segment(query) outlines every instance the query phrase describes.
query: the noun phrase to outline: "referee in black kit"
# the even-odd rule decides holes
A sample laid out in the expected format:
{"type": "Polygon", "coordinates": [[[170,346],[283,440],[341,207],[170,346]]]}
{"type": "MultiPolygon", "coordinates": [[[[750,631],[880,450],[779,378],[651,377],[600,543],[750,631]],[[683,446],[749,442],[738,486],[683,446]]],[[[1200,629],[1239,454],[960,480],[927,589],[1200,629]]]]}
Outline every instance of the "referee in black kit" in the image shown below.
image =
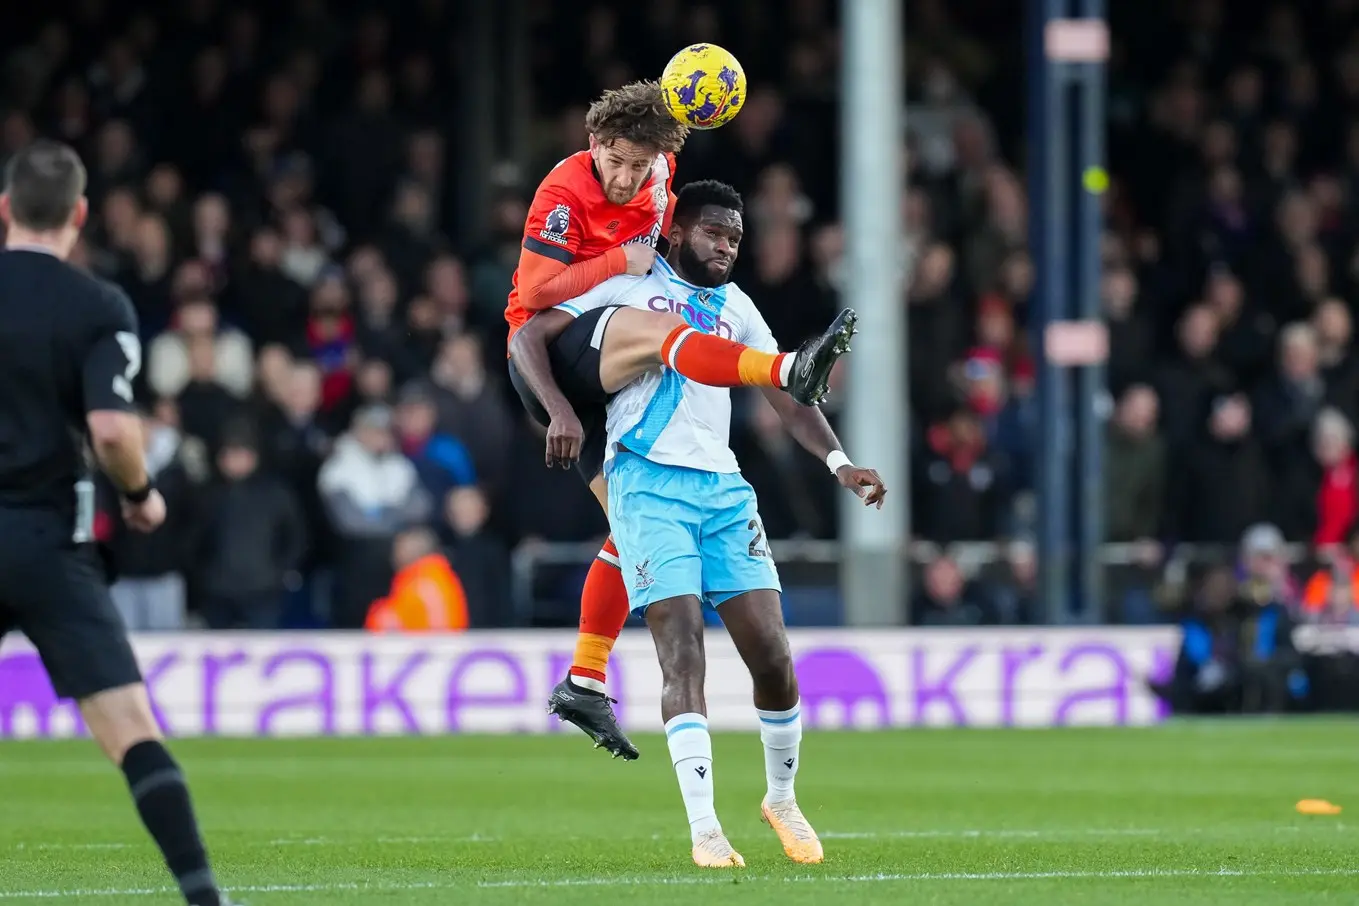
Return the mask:
{"type": "Polygon", "coordinates": [[[77,154],[66,145],[41,140],[16,154],[8,166],[0,216],[6,227],[6,250],[0,254],[0,635],[20,629],[36,647],[58,695],[77,700],[84,720],[104,752],[123,772],[141,817],[191,906],[230,906],[214,880],[183,775],[162,740],[134,654],[108,592],[106,578],[92,544],[94,490],[85,467],[85,436],[100,466],[122,492],[123,517],[131,528],[151,532],[164,521],[167,506],[147,476],[139,417],[134,413],[132,384],[142,360],[134,310],[125,293],[65,263],[87,218],[86,172],[77,154]]]}

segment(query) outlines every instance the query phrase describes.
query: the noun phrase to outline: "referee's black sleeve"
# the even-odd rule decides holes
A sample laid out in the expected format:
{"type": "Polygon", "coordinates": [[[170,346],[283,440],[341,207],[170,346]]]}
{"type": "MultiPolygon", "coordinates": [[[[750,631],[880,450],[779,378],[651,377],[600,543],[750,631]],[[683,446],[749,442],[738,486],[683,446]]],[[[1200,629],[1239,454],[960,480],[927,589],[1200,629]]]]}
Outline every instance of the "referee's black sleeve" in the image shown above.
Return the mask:
{"type": "Polygon", "coordinates": [[[142,366],[142,350],[135,311],[128,296],[119,288],[106,284],[100,322],[94,331],[83,369],[85,407],[87,412],[107,410],[135,412],[133,384],[142,366]]]}

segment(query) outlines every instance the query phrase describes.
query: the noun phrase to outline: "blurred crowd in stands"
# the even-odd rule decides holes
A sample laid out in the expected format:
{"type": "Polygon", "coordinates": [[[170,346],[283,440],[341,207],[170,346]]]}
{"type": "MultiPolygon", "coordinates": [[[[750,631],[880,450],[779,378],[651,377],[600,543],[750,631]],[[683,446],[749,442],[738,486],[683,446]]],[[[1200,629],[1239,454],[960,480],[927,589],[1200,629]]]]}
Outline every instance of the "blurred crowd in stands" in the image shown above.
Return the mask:
{"type": "MultiPolygon", "coordinates": [[[[154,10],[113,0],[78,0],[61,16],[28,9],[0,37],[0,158],[41,134],[74,143],[89,163],[92,215],[76,260],[126,290],[136,305],[147,351],[141,382],[150,459],[173,515],[170,526],[145,539],[123,531],[110,492],[99,532],[120,578],[118,598],[134,627],[171,628],[189,618],[215,627],[360,626],[399,571],[447,559],[471,625],[510,624],[510,553],[523,546],[599,539],[607,529],[592,497],[573,475],[543,468],[541,436],[505,386],[503,310],[529,195],[553,162],[584,146],[583,107],[605,87],[656,74],[672,52],[691,40],[718,40],[744,61],[751,98],[732,126],[690,137],[677,182],[720,177],[746,194],[748,235],[736,273],[786,347],[822,326],[840,303],[844,240],[838,221],[838,4],[825,0],[560,4],[528,0],[531,166],[470,173],[458,164],[476,122],[464,122],[457,39],[466,4],[443,0],[388,4],[191,0],[154,10]],[[461,199],[470,180],[493,184],[487,219],[468,224],[461,199]]],[[[1179,544],[1236,545],[1253,525],[1268,524],[1339,576],[1359,512],[1354,444],[1359,395],[1353,324],[1359,276],[1359,2],[1278,3],[1156,0],[1113,10],[1103,303],[1110,328],[1107,539],[1130,544],[1130,581],[1114,584],[1111,620],[1158,621],[1200,593],[1164,569],[1179,544]]],[[[913,265],[902,303],[909,312],[913,533],[941,550],[921,573],[914,619],[951,625],[1037,622],[1033,593],[1034,360],[1025,328],[1035,270],[1026,250],[1021,3],[908,2],[908,189],[900,201],[900,254],[913,265]],[[1001,539],[1008,554],[980,571],[950,553],[950,544],[1001,539]]],[[[835,539],[839,498],[822,465],[797,450],[759,397],[741,397],[733,439],[773,538],[835,539]]],[[[1280,584],[1290,615],[1305,617],[1303,596],[1280,584]]],[[[1359,613],[1350,605],[1319,608],[1344,623],[1359,613]]]]}

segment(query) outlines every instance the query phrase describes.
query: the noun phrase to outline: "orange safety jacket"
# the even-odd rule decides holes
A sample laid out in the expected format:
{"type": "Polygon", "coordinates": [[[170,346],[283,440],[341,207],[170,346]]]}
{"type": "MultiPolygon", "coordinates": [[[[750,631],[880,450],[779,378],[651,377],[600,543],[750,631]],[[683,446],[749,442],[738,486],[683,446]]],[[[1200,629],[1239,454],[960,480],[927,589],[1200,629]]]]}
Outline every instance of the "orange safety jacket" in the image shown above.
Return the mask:
{"type": "MultiPolygon", "coordinates": [[[[1303,609],[1308,612],[1317,612],[1328,608],[1333,579],[1333,571],[1329,568],[1324,568],[1317,571],[1305,585],[1302,596],[1303,609]]],[[[1351,572],[1350,582],[1354,606],[1359,609],[1359,567],[1351,572]]]]}
{"type": "Polygon", "coordinates": [[[399,571],[394,578],[389,595],[373,602],[364,627],[370,632],[433,632],[466,630],[469,624],[467,601],[463,585],[445,557],[437,552],[416,560],[399,571]]]}

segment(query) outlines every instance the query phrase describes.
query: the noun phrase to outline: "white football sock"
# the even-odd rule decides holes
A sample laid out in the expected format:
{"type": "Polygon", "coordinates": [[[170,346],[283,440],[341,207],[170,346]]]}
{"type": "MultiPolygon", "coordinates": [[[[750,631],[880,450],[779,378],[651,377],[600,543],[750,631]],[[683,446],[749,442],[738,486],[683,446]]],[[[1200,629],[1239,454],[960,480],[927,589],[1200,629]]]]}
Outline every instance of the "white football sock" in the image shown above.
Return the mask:
{"type": "Polygon", "coordinates": [[[695,843],[702,834],[721,829],[715,811],[712,772],[712,747],[707,718],[699,713],[684,713],[674,717],[665,724],[668,745],[691,828],[691,838],[695,843]]]}
{"type": "Polygon", "coordinates": [[[797,359],[796,353],[785,354],[780,366],[780,372],[779,379],[781,388],[787,388],[790,383],[793,369],[797,359]]]}
{"type": "Polygon", "coordinates": [[[760,735],[764,748],[767,782],[767,800],[772,803],[794,799],[794,781],[800,759],[800,744],[802,736],[800,702],[787,711],[767,711],[757,709],[760,725],[760,735]]]}
{"type": "Polygon", "coordinates": [[[571,685],[575,686],[581,689],[597,693],[603,695],[608,693],[604,683],[593,678],[573,674],[569,674],[568,679],[571,685]]]}

